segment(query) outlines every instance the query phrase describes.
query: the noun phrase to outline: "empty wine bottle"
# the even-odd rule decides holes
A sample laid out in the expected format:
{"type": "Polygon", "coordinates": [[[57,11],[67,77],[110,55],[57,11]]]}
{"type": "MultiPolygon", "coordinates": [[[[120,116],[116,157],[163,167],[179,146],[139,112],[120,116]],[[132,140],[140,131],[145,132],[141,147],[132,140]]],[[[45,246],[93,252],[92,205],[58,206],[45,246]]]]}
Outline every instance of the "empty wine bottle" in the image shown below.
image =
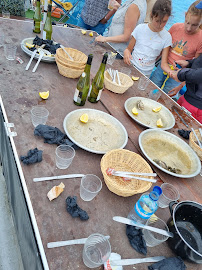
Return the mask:
{"type": "Polygon", "coordinates": [[[48,11],[46,19],[43,30],[43,37],[44,41],[46,39],[51,40],[52,32],[52,25],[51,16],[52,4],[48,4],[48,11]]]}
{"type": "Polygon", "coordinates": [[[92,103],[97,103],[99,101],[104,85],[104,73],[108,56],[108,55],[106,52],[103,57],[102,62],[98,71],[92,82],[92,84],[90,88],[89,93],[88,101],[90,101],[92,103]]]}
{"type": "Polygon", "coordinates": [[[87,63],[85,67],[85,69],[78,81],[74,96],[74,104],[78,106],[82,106],[85,104],[87,96],[89,91],[90,83],[90,73],[91,65],[93,57],[93,56],[91,53],[88,57],[87,63]]]}
{"type": "Polygon", "coordinates": [[[33,30],[34,33],[41,33],[41,19],[42,21],[41,15],[40,0],[37,0],[35,12],[33,18],[34,21],[33,30]]]}

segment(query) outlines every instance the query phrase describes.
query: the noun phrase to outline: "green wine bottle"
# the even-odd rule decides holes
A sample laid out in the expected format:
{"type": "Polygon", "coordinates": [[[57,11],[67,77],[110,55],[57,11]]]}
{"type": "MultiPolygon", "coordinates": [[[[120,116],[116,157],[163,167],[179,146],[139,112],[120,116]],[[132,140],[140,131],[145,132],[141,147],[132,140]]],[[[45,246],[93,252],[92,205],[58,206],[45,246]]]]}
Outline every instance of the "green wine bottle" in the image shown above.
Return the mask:
{"type": "Polygon", "coordinates": [[[40,0],[37,0],[35,12],[33,18],[34,21],[33,30],[34,33],[41,33],[41,27],[40,29],[41,23],[41,19],[42,21],[41,15],[40,0]]]}
{"type": "Polygon", "coordinates": [[[99,101],[104,85],[104,73],[108,56],[108,55],[106,52],[103,57],[102,62],[98,71],[92,82],[92,84],[89,91],[88,101],[90,101],[92,103],[97,103],[99,101]]]}
{"type": "Polygon", "coordinates": [[[52,23],[51,18],[52,4],[48,4],[48,11],[46,19],[43,30],[43,39],[46,40],[46,39],[51,40],[52,32],[52,23]]]}
{"type": "Polygon", "coordinates": [[[91,53],[88,57],[87,63],[85,67],[85,69],[78,81],[73,100],[75,105],[79,106],[83,106],[85,104],[87,96],[89,91],[90,83],[90,73],[91,65],[93,57],[93,56],[91,53]]]}

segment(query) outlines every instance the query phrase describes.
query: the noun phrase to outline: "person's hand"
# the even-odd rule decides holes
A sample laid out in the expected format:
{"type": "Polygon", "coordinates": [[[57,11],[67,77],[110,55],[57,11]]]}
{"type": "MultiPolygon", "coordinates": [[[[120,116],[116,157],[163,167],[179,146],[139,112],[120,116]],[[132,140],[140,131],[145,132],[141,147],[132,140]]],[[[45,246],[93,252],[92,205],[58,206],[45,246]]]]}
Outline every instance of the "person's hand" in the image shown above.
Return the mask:
{"type": "Polygon", "coordinates": [[[96,37],[95,40],[97,42],[102,42],[102,43],[106,42],[106,37],[105,37],[101,35],[100,35],[96,37]]]}
{"type": "Polygon", "coordinates": [[[131,64],[131,61],[130,61],[132,58],[132,56],[129,50],[127,49],[125,49],[124,54],[124,62],[129,65],[131,64]]]}
{"type": "Polygon", "coordinates": [[[183,68],[184,68],[188,66],[189,62],[185,60],[178,60],[174,62],[178,64],[182,67],[183,68]]]}
{"type": "Polygon", "coordinates": [[[181,89],[181,85],[178,86],[169,91],[168,94],[170,97],[175,96],[181,89]]]}
{"type": "Polygon", "coordinates": [[[177,76],[177,75],[180,70],[179,68],[177,71],[173,71],[169,72],[169,77],[173,79],[178,82],[180,82],[180,81],[177,76]]]}

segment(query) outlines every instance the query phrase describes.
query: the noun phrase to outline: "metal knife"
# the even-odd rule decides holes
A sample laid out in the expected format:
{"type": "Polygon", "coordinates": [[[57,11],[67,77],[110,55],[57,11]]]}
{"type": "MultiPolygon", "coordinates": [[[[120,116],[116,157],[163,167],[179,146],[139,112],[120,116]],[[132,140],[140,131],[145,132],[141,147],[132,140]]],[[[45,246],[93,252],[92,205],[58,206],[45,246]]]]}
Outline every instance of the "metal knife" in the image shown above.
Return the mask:
{"type": "Polygon", "coordinates": [[[189,126],[178,112],[174,107],[174,110],[177,114],[183,123],[188,129],[189,127],[189,126]]]}
{"type": "Polygon", "coordinates": [[[153,257],[138,259],[130,259],[114,260],[110,260],[110,265],[113,266],[119,266],[130,265],[142,263],[146,263],[149,262],[147,263],[157,262],[162,260],[166,258],[163,256],[156,256],[158,257],[153,257]]]}
{"type": "Polygon", "coordinates": [[[164,235],[168,237],[172,237],[173,239],[173,233],[160,229],[153,227],[141,224],[137,222],[130,220],[130,219],[118,216],[114,216],[116,217],[113,217],[113,220],[121,223],[137,227],[145,229],[158,233],[162,235],[164,235]]]}

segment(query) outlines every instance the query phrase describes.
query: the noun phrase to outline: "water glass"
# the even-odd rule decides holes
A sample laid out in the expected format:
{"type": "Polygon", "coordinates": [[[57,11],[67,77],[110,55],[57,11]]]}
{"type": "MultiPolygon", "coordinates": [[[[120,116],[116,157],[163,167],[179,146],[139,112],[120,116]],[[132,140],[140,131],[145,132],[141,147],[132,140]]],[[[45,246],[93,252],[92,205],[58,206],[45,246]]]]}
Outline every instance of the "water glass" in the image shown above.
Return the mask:
{"type": "Polygon", "coordinates": [[[4,46],[4,33],[0,31],[0,47],[4,46]]]}
{"type": "Polygon", "coordinates": [[[113,65],[114,62],[116,58],[117,54],[118,53],[110,52],[108,54],[107,64],[112,65],[113,65]]]}
{"type": "Polygon", "coordinates": [[[45,107],[41,106],[36,106],[31,109],[31,115],[32,123],[34,126],[35,127],[39,125],[40,124],[45,125],[48,119],[49,113],[49,112],[45,107]]]}
{"type": "Polygon", "coordinates": [[[56,166],[60,169],[67,169],[71,164],[75,156],[75,149],[68,145],[61,145],[57,147],[55,152],[56,156],[56,166]]]}
{"type": "Polygon", "coordinates": [[[102,265],[109,259],[111,252],[111,247],[109,242],[106,238],[106,237],[100,234],[96,233],[91,235],[87,238],[87,239],[84,245],[83,252],[83,261],[85,265],[89,268],[96,268],[102,265]]]}
{"type": "MultiPolygon", "coordinates": [[[[146,230],[148,229],[143,229],[144,238],[148,247],[153,247],[158,245],[162,243],[168,239],[168,236],[162,235],[158,233],[152,231],[146,230]]],[[[155,219],[152,217],[148,219],[145,225],[150,226],[152,227],[161,229],[166,231],[169,232],[169,231],[168,227],[164,221],[157,217],[155,217],[155,219]]]]}
{"type": "Polygon", "coordinates": [[[168,207],[170,202],[175,201],[177,201],[179,199],[180,195],[178,191],[173,185],[166,183],[165,183],[161,185],[162,193],[160,196],[158,201],[159,205],[160,208],[164,208],[168,207]]]}
{"type": "Polygon", "coordinates": [[[158,99],[159,99],[161,95],[161,91],[157,89],[153,89],[155,90],[151,90],[149,94],[149,98],[153,100],[158,101],[158,99]]]}
{"type": "Polygon", "coordinates": [[[102,187],[102,182],[99,177],[95,176],[97,175],[88,174],[88,175],[83,176],[81,180],[80,189],[80,197],[85,201],[90,201],[98,194],[102,187]]]}
{"type": "Polygon", "coordinates": [[[129,76],[130,76],[131,72],[130,68],[124,67],[123,67],[120,72],[125,74],[129,76]]]}
{"type": "Polygon", "coordinates": [[[4,50],[5,56],[7,60],[15,60],[16,53],[17,47],[16,45],[9,43],[8,44],[4,44],[4,50]]]}
{"type": "Polygon", "coordinates": [[[5,18],[10,18],[10,12],[6,10],[3,10],[2,13],[2,17],[5,18]]]}
{"type": "Polygon", "coordinates": [[[140,78],[138,84],[138,89],[143,91],[144,90],[146,89],[150,81],[149,78],[145,77],[147,76],[143,76],[141,77],[140,78]]]}

